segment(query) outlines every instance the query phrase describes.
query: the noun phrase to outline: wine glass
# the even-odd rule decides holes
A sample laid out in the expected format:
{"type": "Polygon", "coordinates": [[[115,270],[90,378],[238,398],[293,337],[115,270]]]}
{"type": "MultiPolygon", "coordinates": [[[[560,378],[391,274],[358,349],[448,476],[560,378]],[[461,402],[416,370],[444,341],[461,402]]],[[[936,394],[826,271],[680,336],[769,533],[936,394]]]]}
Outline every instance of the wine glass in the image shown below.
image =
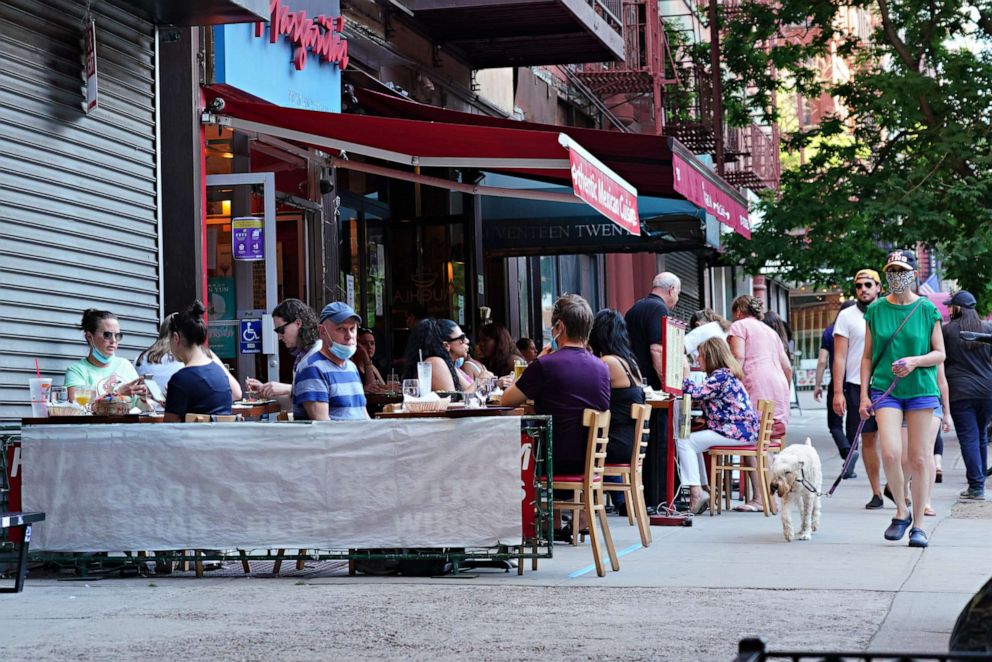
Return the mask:
{"type": "Polygon", "coordinates": [[[419,397],[419,381],[416,379],[405,379],[402,383],[402,392],[404,396],[415,397],[419,397]]]}
{"type": "Polygon", "coordinates": [[[95,390],[87,387],[76,387],[74,391],[74,402],[89,411],[89,406],[95,395],[95,390]]]}

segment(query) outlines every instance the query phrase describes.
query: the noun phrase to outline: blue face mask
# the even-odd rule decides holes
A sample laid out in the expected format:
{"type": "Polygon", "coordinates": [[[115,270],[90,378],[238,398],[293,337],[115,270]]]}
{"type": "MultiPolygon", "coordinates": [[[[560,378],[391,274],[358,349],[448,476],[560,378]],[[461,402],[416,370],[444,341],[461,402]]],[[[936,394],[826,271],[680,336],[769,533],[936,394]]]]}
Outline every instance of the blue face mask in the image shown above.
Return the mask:
{"type": "Polygon", "coordinates": [[[342,360],[348,360],[357,352],[357,345],[344,345],[336,342],[332,342],[330,350],[331,354],[342,360]]]}
{"type": "Polygon", "coordinates": [[[459,357],[454,361],[454,365],[457,369],[461,368],[464,364],[465,362],[465,358],[463,357],[459,357]]]}
{"type": "Polygon", "coordinates": [[[91,350],[92,355],[100,364],[105,365],[109,364],[112,358],[112,356],[105,355],[97,349],[94,346],[91,350]]]}
{"type": "Polygon", "coordinates": [[[558,336],[552,335],[551,344],[551,350],[554,351],[558,351],[559,347],[557,342],[557,338],[561,335],[559,334],[558,336]]]}

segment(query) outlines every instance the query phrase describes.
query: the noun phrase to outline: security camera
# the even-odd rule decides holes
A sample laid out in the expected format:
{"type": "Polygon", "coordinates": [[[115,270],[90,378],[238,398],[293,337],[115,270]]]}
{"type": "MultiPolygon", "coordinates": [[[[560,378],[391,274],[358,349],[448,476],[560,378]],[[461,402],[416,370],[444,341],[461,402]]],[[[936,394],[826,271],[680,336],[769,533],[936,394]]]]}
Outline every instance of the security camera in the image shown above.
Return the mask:
{"type": "Polygon", "coordinates": [[[217,113],[222,112],[225,108],[226,104],[224,99],[218,96],[209,103],[207,108],[209,112],[217,113]]]}

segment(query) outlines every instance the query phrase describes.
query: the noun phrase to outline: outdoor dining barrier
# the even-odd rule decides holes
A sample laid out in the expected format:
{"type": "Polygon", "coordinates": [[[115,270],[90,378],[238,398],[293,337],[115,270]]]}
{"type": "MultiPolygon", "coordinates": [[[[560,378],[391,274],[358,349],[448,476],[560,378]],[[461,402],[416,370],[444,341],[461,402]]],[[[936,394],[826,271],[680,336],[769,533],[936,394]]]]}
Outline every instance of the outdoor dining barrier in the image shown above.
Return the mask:
{"type": "MultiPolygon", "coordinates": [[[[146,550],[222,550],[197,559],[273,560],[272,549],[307,550],[306,559],[443,558],[457,566],[467,559],[519,559],[551,556],[551,488],[536,477],[550,474],[550,418],[544,416],[434,419],[309,423],[24,425],[20,441],[8,433],[3,456],[18,454],[22,489],[7,499],[20,498],[22,510],[45,510],[49,516],[44,526],[36,528],[31,559],[66,562],[66,551],[79,571],[84,573],[92,561],[112,562],[94,553],[146,550]]],[[[143,560],[190,559],[188,554],[168,553],[143,560]]]]}

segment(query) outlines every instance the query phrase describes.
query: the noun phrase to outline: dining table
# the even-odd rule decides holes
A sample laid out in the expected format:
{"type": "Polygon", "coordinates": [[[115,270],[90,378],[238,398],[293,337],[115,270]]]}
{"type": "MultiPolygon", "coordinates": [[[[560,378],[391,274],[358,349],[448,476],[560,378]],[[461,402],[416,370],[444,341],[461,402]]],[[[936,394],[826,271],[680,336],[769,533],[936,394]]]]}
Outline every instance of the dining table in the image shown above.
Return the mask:
{"type": "Polygon", "coordinates": [[[523,416],[527,411],[521,407],[499,406],[491,406],[472,408],[461,406],[450,406],[446,411],[420,412],[401,411],[391,412],[384,412],[376,414],[376,419],[399,419],[422,418],[463,418],[493,416],[523,416]]]}

